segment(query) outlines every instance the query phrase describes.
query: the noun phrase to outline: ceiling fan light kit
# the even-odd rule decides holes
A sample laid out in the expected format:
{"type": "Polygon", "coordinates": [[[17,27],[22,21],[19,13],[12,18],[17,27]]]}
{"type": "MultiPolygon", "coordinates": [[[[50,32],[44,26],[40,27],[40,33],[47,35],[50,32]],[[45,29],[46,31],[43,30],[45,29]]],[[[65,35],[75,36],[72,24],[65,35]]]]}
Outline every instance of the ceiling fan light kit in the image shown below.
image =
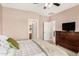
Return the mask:
{"type": "Polygon", "coordinates": [[[61,5],[58,3],[45,3],[45,5],[43,9],[45,9],[52,6],[53,5],[57,6],[57,7],[61,5]]]}

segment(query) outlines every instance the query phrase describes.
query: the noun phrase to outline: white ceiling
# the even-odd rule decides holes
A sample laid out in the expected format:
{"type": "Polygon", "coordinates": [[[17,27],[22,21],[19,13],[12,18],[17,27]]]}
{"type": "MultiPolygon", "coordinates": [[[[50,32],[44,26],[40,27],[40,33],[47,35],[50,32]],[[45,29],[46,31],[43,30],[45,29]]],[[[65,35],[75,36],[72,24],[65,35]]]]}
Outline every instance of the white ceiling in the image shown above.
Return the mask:
{"type": "Polygon", "coordinates": [[[32,3],[2,3],[2,6],[5,7],[14,8],[22,10],[26,10],[27,12],[27,10],[36,12],[42,15],[48,16],[54,14],[58,13],[73,7],[79,5],[78,3],[60,3],[62,4],[58,7],[54,5],[51,6],[51,7],[44,10],[43,8],[45,4],[46,3],[40,3],[36,4],[32,3]]]}

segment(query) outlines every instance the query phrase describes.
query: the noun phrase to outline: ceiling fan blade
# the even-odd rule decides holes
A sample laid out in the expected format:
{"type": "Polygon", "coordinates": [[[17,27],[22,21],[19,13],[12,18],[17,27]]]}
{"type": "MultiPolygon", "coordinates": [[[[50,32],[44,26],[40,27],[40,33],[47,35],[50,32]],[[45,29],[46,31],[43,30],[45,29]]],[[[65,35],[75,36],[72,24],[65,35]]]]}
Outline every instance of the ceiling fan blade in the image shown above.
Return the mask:
{"type": "Polygon", "coordinates": [[[53,5],[58,6],[60,6],[60,3],[53,3],[53,5]]]}

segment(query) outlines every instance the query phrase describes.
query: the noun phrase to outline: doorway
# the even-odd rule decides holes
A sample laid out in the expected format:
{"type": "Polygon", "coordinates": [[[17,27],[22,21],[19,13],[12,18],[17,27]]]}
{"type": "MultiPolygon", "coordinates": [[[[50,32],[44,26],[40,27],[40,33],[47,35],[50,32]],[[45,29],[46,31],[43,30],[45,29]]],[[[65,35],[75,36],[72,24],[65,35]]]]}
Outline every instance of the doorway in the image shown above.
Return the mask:
{"type": "Polygon", "coordinates": [[[28,23],[28,39],[37,39],[37,21],[36,23],[35,19],[30,19],[28,23]]]}
{"type": "Polygon", "coordinates": [[[44,40],[52,40],[55,44],[55,31],[56,23],[55,25],[56,21],[45,21],[44,24],[44,31],[43,36],[44,34],[44,40]]]}

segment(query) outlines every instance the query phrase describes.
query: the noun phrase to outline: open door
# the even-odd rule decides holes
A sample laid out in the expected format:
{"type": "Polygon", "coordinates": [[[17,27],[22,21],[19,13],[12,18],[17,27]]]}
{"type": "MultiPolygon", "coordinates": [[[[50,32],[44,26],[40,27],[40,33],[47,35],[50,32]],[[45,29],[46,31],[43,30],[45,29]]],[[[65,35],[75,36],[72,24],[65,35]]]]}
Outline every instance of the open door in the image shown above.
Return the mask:
{"type": "Polygon", "coordinates": [[[52,40],[55,44],[55,28],[56,24],[55,26],[56,21],[51,21],[49,22],[44,22],[44,40],[52,40]]]}
{"type": "Polygon", "coordinates": [[[49,22],[44,22],[44,40],[50,40],[52,36],[51,31],[51,23],[49,22]]]}
{"type": "Polygon", "coordinates": [[[36,22],[32,24],[32,39],[37,39],[37,23],[36,22]]]}

